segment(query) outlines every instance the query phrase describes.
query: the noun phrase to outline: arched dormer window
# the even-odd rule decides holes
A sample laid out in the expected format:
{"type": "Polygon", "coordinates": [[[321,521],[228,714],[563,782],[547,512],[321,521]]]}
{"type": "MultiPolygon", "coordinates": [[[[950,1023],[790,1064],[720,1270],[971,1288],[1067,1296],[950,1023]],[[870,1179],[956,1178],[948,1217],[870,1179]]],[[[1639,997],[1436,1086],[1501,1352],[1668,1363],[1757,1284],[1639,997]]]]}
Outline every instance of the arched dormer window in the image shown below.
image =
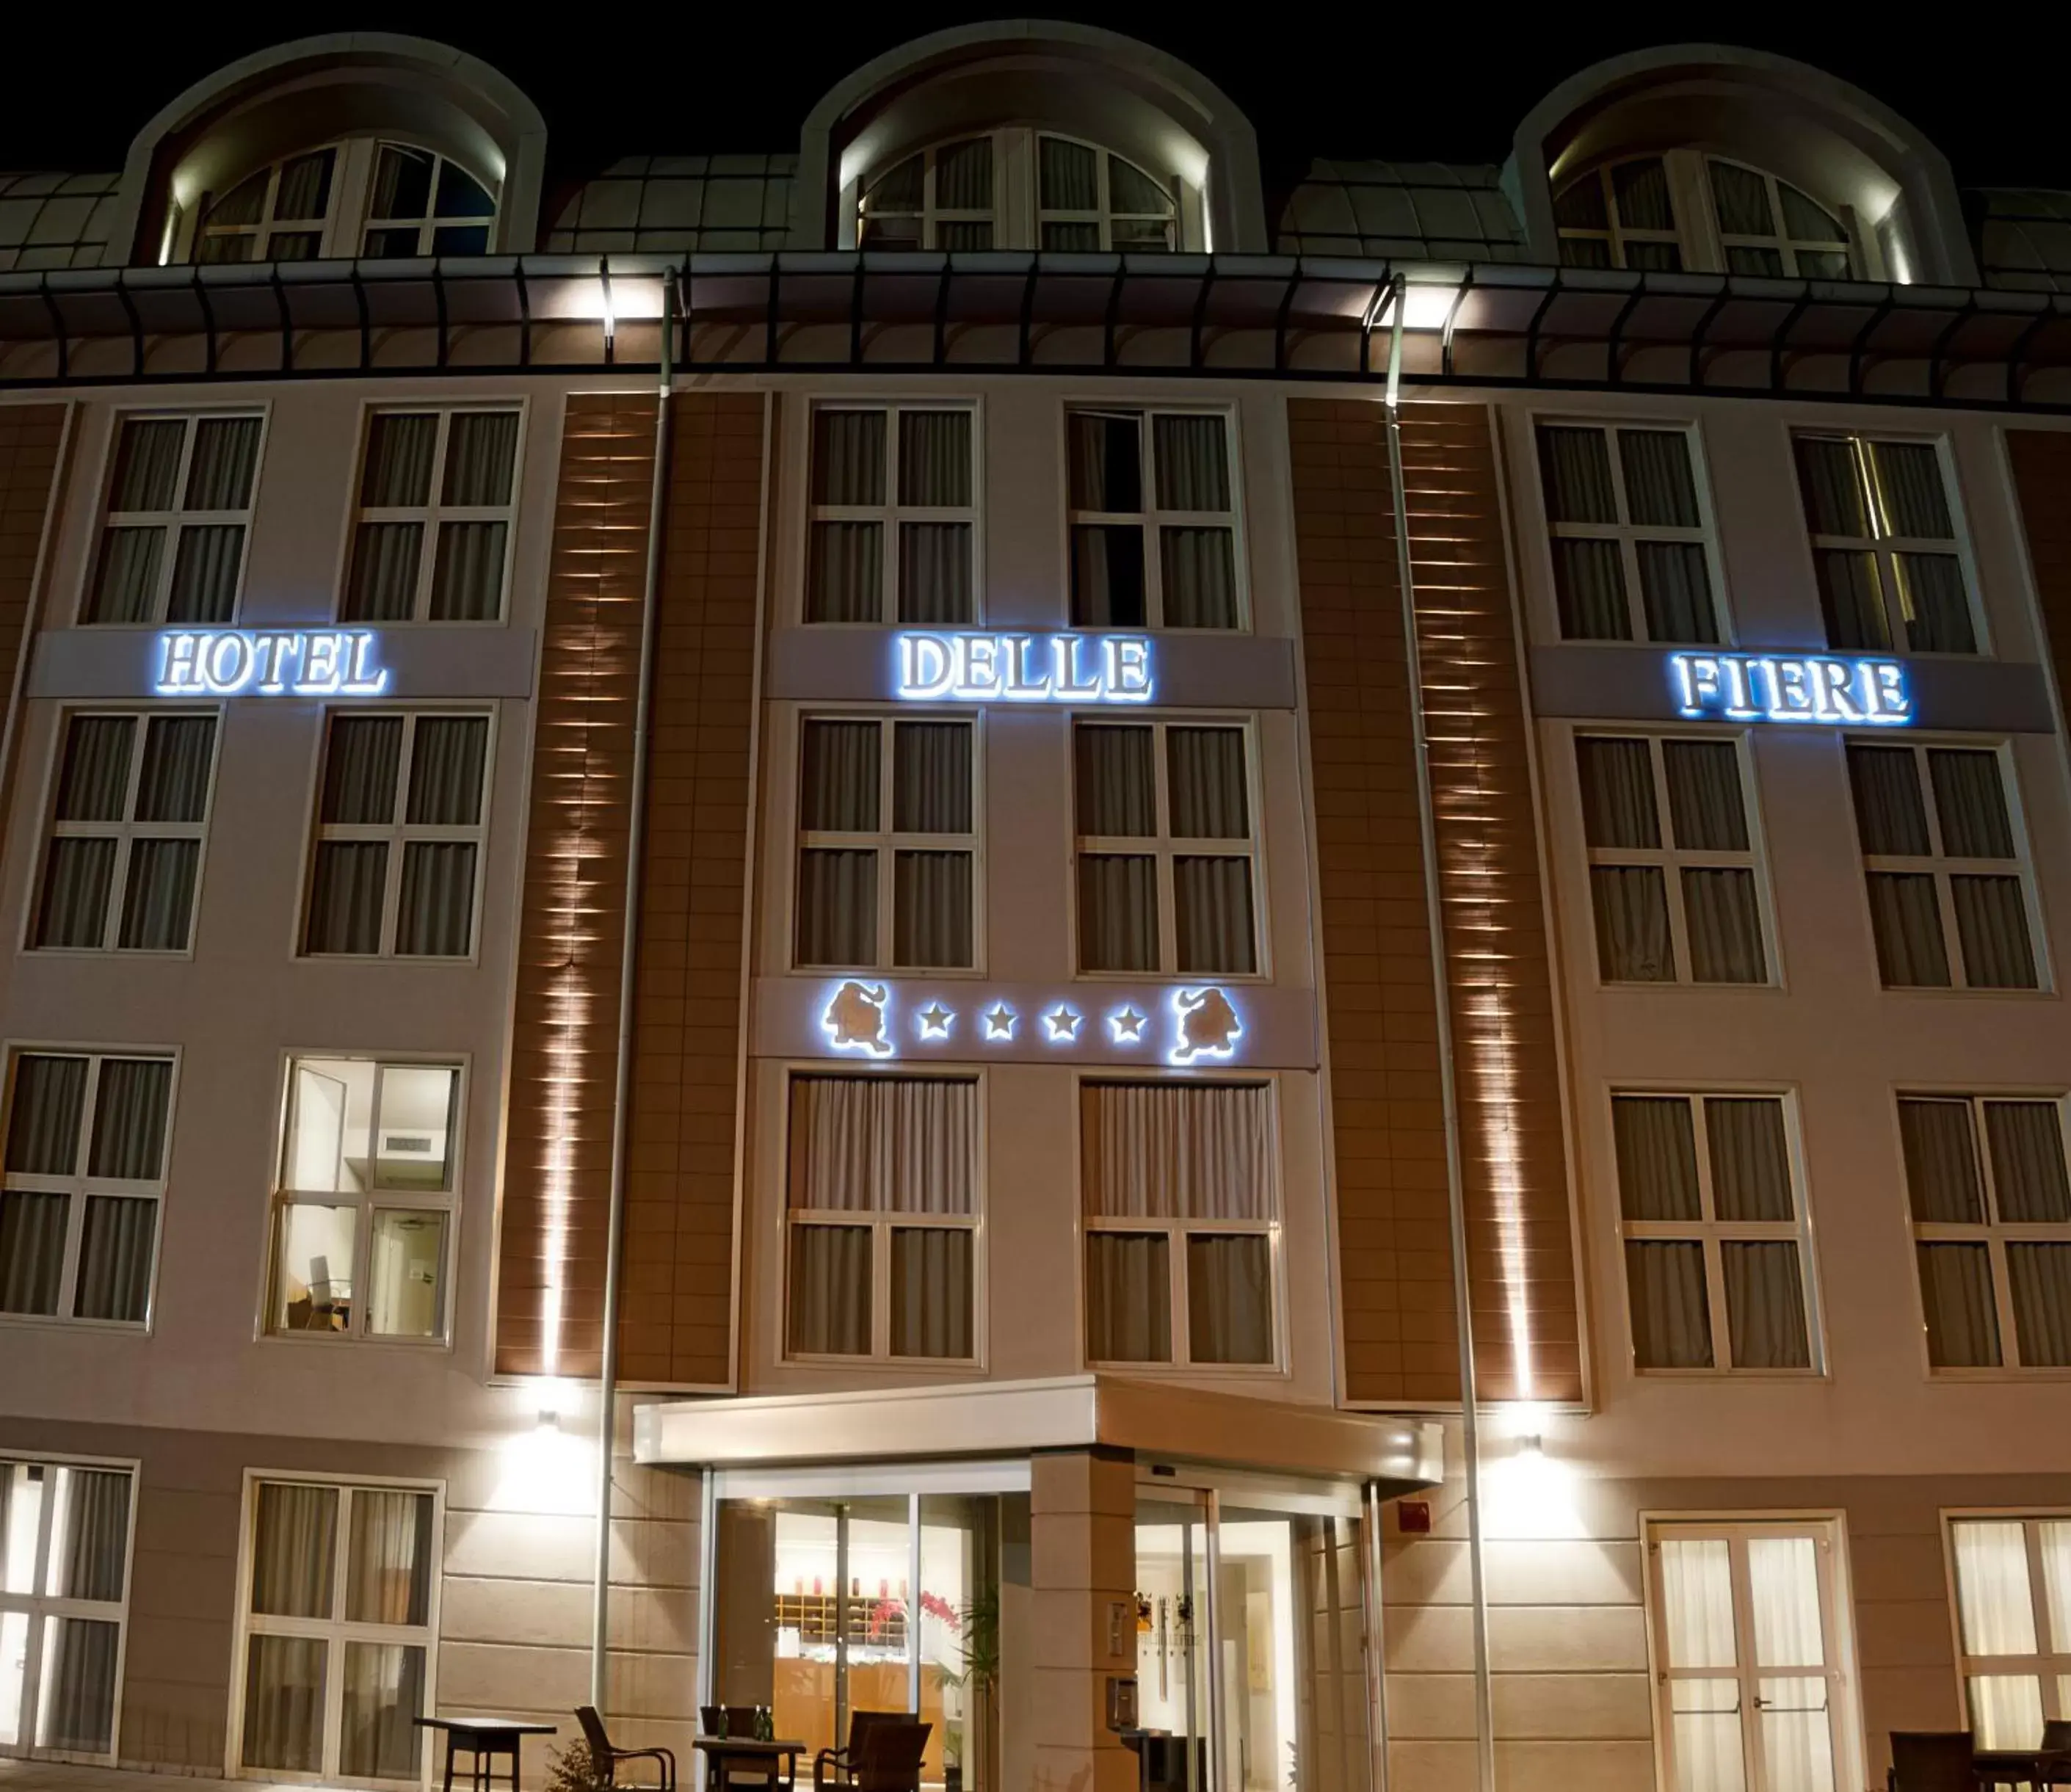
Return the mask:
{"type": "Polygon", "coordinates": [[[913,152],[863,182],[858,204],[857,242],[863,248],[967,250],[1034,247],[1057,251],[1170,251],[1177,246],[1179,204],[1171,185],[1105,147],[1059,134],[1011,127],[913,152]]]}
{"type": "Polygon", "coordinates": [[[1630,158],[1593,168],[1562,188],[1554,203],[1561,263],[1570,266],[1668,271],[1689,270],[1831,280],[1855,278],[1856,261],[1846,224],[1798,187],[1764,170],[1723,158],[1679,149],[1660,155],[1630,158]]]}
{"type": "Polygon", "coordinates": [[[355,256],[404,258],[435,255],[477,255],[488,252],[497,201],[486,186],[457,162],[433,150],[398,141],[363,137],[306,150],[254,171],[203,210],[193,258],[204,263],[281,261],[355,256]]]}

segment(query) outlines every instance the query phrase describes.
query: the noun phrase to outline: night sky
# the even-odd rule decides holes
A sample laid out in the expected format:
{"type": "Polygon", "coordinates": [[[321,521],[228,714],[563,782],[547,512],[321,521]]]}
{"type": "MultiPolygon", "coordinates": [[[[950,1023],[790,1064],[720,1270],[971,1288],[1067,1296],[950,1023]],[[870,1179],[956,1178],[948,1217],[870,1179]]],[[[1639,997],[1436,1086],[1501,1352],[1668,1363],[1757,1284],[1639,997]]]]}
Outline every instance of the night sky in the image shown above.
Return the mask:
{"type": "MultiPolygon", "coordinates": [[[[2071,152],[2057,47],[2020,29],[2022,13],[1973,5],[1936,19],[1901,6],[1742,6],[1724,10],[1576,3],[1536,7],[1529,26],[1511,26],[1510,9],[1445,2],[1420,6],[1259,6],[1248,31],[1224,7],[1049,8],[1146,39],[1193,64],[1234,96],[1258,129],[1269,187],[1290,182],[1314,156],[1501,162],[1520,116],[1558,80],[1601,57],[1685,36],[1702,23],[1731,27],[1735,41],[1807,60],[1860,84],[1919,125],[1953,160],[1958,184],[2071,186],[2071,152]]],[[[621,6],[515,2],[511,4],[122,9],[121,18],[64,4],[10,8],[4,104],[0,104],[0,170],[113,170],[137,128],[185,85],[228,60],[290,35],[354,28],[404,31],[453,43],[495,64],[533,96],[547,117],[553,174],[576,176],[622,154],[794,150],[802,117],[825,89],[851,68],[910,36],[994,14],[933,6],[804,8],[770,4],[621,6]],[[71,68],[92,84],[67,87],[57,76],[71,68]]]]}

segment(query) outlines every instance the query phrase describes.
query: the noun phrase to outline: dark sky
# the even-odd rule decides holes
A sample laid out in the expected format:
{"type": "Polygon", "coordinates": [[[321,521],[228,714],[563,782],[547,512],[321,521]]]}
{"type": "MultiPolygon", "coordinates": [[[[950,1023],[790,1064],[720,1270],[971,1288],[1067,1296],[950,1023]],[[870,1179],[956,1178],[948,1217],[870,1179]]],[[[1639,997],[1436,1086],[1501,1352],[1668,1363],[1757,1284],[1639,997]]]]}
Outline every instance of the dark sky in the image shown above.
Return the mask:
{"type": "MultiPolygon", "coordinates": [[[[1748,3],[1724,11],[1611,3],[1540,5],[1521,23],[1500,6],[1437,4],[1332,8],[1282,2],[1240,13],[1208,5],[1049,9],[1143,38],[1194,64],[1235,97],[1257,126],[1272,183],[1297,175],[1310,155],[1501,162],[1519,117],[1557,80],[1598,58],[1729,23],[1737,42],[1798,57],[1853,80],[1909,117],[1950,155],[1960,184],[2071,186],[2071,134],[2065,127],[2061,45],[2016,30],[2016,12],[1971,0],[1923,31],[1903,24],[1909,8],[1748,3]]],[[[358,28],[404,31],[449,42],[494,64],[534,96],[547,117],[556,170],[572,173],[619,154],[789,150],[806,111],[834,80],[876,53],[921,32],[998,14],[933,5],[826,9],[753,0],[748,4],[435,3],[251,10],[230,6],[122,9],[120,60],[81,45],[80,31],[117,33],[112,14],[96,25],[68,2],[10,8],[5,104],[0,105],[0,170],[118,167],[129,139],[158,107],[212,68],[287,35],[358,28]],[[76,69],[92,84],[57,78],[76,69]]]]}

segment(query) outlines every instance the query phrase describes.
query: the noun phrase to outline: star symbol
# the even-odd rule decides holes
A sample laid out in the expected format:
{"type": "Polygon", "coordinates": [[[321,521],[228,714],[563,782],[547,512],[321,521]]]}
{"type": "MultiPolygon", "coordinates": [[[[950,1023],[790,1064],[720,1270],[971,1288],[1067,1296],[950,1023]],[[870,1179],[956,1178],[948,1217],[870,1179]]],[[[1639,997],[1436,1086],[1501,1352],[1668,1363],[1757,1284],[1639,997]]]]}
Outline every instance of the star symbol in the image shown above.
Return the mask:
{"type": "Polygon", "coordinates": [[[1044,1017],[1049,1031],[1049,1039],[1052,1043],[1074,1041],[1082,1016],[1068,1006],[1060,1003],[1059,1007],[1044,1017]]]}
{"type": "Polygon", "coordinates": [[[917,1011],[921,1037],[925,1040],[941,1040],[948,1038],[955,1017],[953,1012],[945,1008],[937,1001],[926,1008],[917,1011]]]}
{"type": "Polygon", "coordinates": [[[1015,1011],[1003,1001],[983,1015],[988,1040],[1011,1040],[1018,1017],[1015,1011]]]}
{"type": "Polygon", "coordinates": [[[1113,1041],[1118,1044],[1141,1044],[1148,1017],[1134,1008],[1133,1005],[1126,1004],[1124,1007],[1109,1016],[1109,1022],[1113,1041]]]}

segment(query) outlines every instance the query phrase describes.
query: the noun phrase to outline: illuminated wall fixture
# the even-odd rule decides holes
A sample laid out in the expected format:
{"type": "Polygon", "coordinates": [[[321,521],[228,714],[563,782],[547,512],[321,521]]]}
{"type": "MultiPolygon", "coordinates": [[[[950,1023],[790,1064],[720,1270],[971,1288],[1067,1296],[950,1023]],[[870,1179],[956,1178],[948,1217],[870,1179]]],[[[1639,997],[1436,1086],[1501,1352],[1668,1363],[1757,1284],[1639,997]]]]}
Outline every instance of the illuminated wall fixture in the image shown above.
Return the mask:
{"type": "Polygon", "coordinates": [[[379,640],[371,630],[178,630],[162,631],[155,641],[154,691],[161,696],[311,695],[380,696],[388,690],[389,672],[380,665],[379,640]]]}
{"type": "Polygon", "coordinates": [[[1152,700],[1154,686],[1152,642],[1147,637],[1123,634],[942,633],[908,631],[894,635],[896,692],[901,700],[930,702],[1027,702],[1143,703],[1152,700]]]}
{"type": "Polygon", "coordinates": [[[1914,705],[1905,664],[1891,659],[1764,654],[1676,652],[1667,656],[1671,690],[1679,712],[1685,718],[1836,725],[1903,726],[1914,720],[1914,705]]]}
{"type": "Polygon", "coordinates": [[[992,992],[955,996],[923,990],[904,999],[895,982],[844,978],[818,986],[813,997],[818,1027],[833,1050],[881,1060],[927,1048],[1009,1046],[1024,1038],[1064,1051],[1152,1046],[1154,1017],[1162,1005],[1171,1015],[1166,1060],[1175,1065],[1233,1058],[1247,1030],[1238,1007],[1227,991],[1217,986],[1171,988],[1161,1003],[1154,992],[1137,992],[1104,1009],[1077,999],[1060,999],[1023,1010],[992,992]]]}

